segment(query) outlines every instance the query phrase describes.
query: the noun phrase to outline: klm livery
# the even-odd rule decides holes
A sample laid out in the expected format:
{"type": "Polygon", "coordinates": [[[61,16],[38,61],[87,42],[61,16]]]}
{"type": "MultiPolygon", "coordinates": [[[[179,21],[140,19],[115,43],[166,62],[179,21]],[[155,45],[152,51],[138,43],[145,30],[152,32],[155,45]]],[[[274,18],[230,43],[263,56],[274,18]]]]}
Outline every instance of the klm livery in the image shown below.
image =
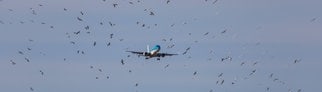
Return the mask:
{"type": "Polygon", "coordinates": [[[151,50],[150,52],[149,50],[149,46],[147,46],[147,51],[145,52],[132,51],[128,51],[126,52],[130,52],[134,54],[138,54],[138,56],[145,56],[145,59],[154,58],[152,57],[157,57],[157,60],[160,60],[160,57],[170,56],[177,55],[179,54],[173,54],[163,53],[159,53],[159,52],[161,48],[161,46],[159,45],[155,45],[151,50]]]}

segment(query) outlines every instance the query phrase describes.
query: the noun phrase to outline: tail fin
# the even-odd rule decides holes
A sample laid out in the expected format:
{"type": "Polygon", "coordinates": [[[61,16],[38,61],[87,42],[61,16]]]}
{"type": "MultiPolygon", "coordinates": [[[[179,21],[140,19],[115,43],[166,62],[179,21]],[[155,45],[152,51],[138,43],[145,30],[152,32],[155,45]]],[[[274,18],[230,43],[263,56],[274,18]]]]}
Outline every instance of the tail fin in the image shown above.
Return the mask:
{"type": "Polygon", "coordinates": [[[147,52],[149,53],[150,52],[149,49],[149,45],[147,45],[147,52]]]}

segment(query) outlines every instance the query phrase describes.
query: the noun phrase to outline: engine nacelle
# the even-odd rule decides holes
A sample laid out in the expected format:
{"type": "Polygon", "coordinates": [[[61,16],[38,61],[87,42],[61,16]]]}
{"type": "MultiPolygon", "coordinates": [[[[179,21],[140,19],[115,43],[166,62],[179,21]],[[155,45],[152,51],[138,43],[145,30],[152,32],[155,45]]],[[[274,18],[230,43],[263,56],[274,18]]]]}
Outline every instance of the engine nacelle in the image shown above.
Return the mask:
{"type": "Polygon", "coordinates": [[[143,55],[145,56],[149,56],[150,53],[146,52],[144,52],[143,55]]]}

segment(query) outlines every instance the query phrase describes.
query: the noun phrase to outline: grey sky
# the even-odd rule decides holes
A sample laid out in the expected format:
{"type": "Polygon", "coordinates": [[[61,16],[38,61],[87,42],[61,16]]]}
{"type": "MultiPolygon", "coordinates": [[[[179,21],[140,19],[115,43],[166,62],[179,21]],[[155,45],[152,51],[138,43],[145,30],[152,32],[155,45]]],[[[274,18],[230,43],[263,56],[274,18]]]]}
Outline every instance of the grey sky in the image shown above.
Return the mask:
{"type": "Polygon", "coordinates": [[[100,92],[112,91],[121,92],[205,92],[212,90],[218,92],[255,92],[272,91],[284,92],[289,91],[296,92],[300,90],[306,92],[320,91],[322,83],[321,63],[322,47],[322,22],[321,17],[322,1],[312,0],[219,0],[214,4],[215,0],[170,0],[169,4],[164,0],[124,0],[76,0],[0,0],[0,74],[0,91],[11,92],[29,92],[31,87],[37,92],[87,92],[91,91],[100,92]],[[180,55],[171,57],[166,57],[157,62],[155,58],[146,60],[126,52],[126,50],[145,51],[147,45],[153,46],[157,44],[161,45],[161,52],[176,53],[180,55]],[[187,54],[181,55],[187,47],[192,48],[187,54]],[[232,60],[220,60],[226,57],[232,57],[232,60]],[[86,52],[83,54],[77,54],[77,50],[86,52]],[[125,65],[120,64],[121,59],[125,60],[125,65]],[[79,36],[73,33],[80,31],[79,36]],[[76,17],[80,18],[84,21],[78,21],[76,17]],[[109,22],[116,25],[110,27],[109,22]],[[174,44],[174,48],[166,48],[174,44]],[[225,80],[222,85],[216,82],[221,82],[225,80]],[[156,14],[151,17],[150,12],[156,14]],[[26,62],[25,57],[31,61],[26,62]],[[113,4],[118,4],[114,9],[113,4]],[[112,33],[114,38],[109,38],[112,33]],[[295,64],[295,60],[301,60],[295,64]],[[223,77],[217,77],[222,73],[223,77]],[[19,54],[20,50],[24,54],[19,54]],[[17,64],[12,64],[11,60],[17,64]],[[89,30],[84,29],[88,26],[89,30]],[[97,45],[93,46],[94,41],[97,45]],[[194,71],[198,74],[193,75],[194,71]],[[111,45],[107,46],[110,41],[111,45]],[[40,71],[44,72],[43,76],[40,71]],[[75,42],[74,46],[71,42],[75,42]]]}

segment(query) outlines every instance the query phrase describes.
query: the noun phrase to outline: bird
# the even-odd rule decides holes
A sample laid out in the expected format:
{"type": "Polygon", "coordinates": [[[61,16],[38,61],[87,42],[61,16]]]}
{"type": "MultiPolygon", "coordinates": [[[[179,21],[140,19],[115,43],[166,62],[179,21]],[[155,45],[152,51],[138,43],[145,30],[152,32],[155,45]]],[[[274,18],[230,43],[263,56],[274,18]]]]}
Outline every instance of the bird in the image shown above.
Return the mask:
{"type": "Polygon", "coordinates": [[[197,74],[197,71],[196,71],[192,74],[195,75],[197,74]]]}
{"type": "Polygon", "coordinates": [[[42,74],[40,75],[44,75],[44,72],[42,70],[38,71],[42,74]]]}
{"type": "Polygon", "coordinates": [[[21,51],[18,51],[19,54],[23,55],[25,54],[21,51]]]}
{"type": "Polygon", "coordinates": [[[113,4],[113,6],[115,9],[118,5],[119,4],[113,4]]]}
{"type": "Polygon", "coordinates": [[[27,50],[30,50],[28,51],[32,50],[32,49],[28,47],[27,50]]]}
{"type": "Polygon", "coordinates": [[[84,20],[79,17],[77,17],[78,22],[79,21],[83,21],[84,20]]]}
{"type": "Polygon", "coordinates": [[[245,63],[246,62],[243,62],[239,65],[243,66],[245,63]]]}
{"type": "Polygon", "coordinates": [[[170,2],[170,0],[166,0],[168,1],[165,3],[169,4],[170,2]]]}
{"type": "Polygon", "coordinates": [[[253,75],[256,71],[256,69],[255,69],[248,75],[253,75]]]}
{"type": "Polygon", "coordinates": [[[89,26],[87,25],[88,26],[84,27],[86,30],[89,30],[89,26]]]}
{"type": "Polygon", "coordinates": [[[155,15],[154,12],[150,11],[150,14],[148,14],[152,16],[155,15]]]}
{"type": "Polygon", "coordinates": [[[210,33],[208,32],[207,32],[203,35],[208,35],[210,33]]]}
{"type": "Polygon", "coordinates": [[[110,20],[109,23],[111,27],[114,26],[116,25],[114,24],[113,24],[110,20]]]}
{"type": "Polygon", "coordinates": [[[72,32],[76,35],[80,34],[80,31],[76,31],[78,32],[72,32]]]}
{"type": "Polygon", "coordinates": [[[16,63],[12,60],[10,60],[10,62],[12,65],[16,65],[16,63]]]}
{"type": "Polygon", "coordinates": [[[136,83],[135,86],[136,87],[140,84],[136,83]]]}
{"type": "Polygon", "coordinates": [[[67,11],[67,9],[65,8],[62,10],[67,11]]]}
{"type": "Polygon", "coordinates": [[[222,60],[220,61],[224,61],[228,59],[230,61],[232,61],[232,57],[228,56],[220,59],[222,60]]]}
{"type": "Polygon", "coordinates": [[[212,4],[216,4],[218,1],[219,0],[215,0],[212,4]]]}
{"type": "Polygon", "coordinates": [[[81,15],[85,15],[84,14],[81,10],[80,13],[81,15]]]}
{"type": "Polygon", "coordinates": [[[27,58],[23,58],[28,62],[29,62],[31,61],[27,58]]]}
{"type": "Polygon", "coordinates": [[[34,91],[33,87],[29,87],[30,91],[34,91]]]}
{"type": "Polygon", "coordinates": [[[221,82],[221,85],[223,85],[224,81],[223,79],[221,82]]]}
{"type": "Polygon", "coordinates": [[[226,29],[222,31],[221,34],[223,34],[227,32],[227,29],[226,29]]]}
{"type": "Polygon", "coordinates": [[[94,41],[93,46],[96,46],[96,41],[94,41]]]}
{"type": "Polygon", "coordinates": [[[254,66],[259,62],[254,62],[253,65],[254,66]]]}
{"type": "Polygon", "coordinates": [[[170,67],[169,66],[170,64],[167,64],[164,68],[170,67]]]}
{"type": "Polygon", "coordinates": [[[217,76],[220,77],[224,76],[223,75],[223,73],[221,73],[217,76]]]}
{"type": "Polygon", "coordinates": [[[99,72],[102,72],[102,69],[98,69],[99,72]]]}
{"type": "Polygon", "coordinates": [[[295,64],[301,61],[301,59],[295,59],[294,61],[294,65],[295,64]]]}
{"type": "Polygon", "coordinates": [[[110,39],[112,39],[114,34],[112,34],[114,33],[110,34],[110,39]]]}
{"type": "Polygon", "coordinates": [[[121,59],[121,64],[124,65],[125,64],[123,59],[121,59]]]}
{"type": "Polygon", "coordinates": [[[109,42],[105,45],[110,46],[112,44],[109,42]]]}

